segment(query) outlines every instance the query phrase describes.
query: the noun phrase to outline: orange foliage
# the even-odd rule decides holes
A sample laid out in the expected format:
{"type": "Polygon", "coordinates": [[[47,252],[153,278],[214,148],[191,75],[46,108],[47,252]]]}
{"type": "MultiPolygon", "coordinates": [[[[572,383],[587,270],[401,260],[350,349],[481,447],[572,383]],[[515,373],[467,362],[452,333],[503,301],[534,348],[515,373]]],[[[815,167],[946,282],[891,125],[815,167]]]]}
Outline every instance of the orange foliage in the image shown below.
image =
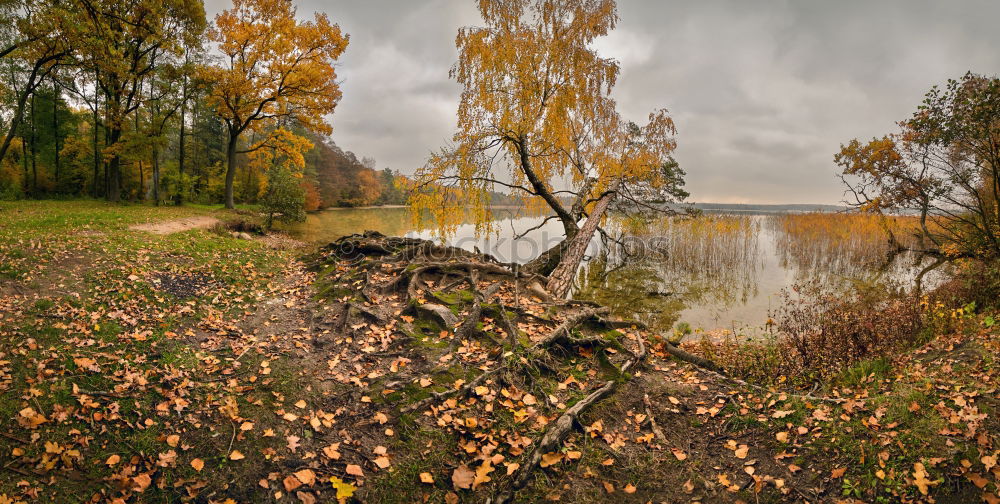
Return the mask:
{"type": "Polygon", "coordinates": [[[308,212],[318,210],[321,206],[321,200],[319,192],[316,186],[308,180],[302,180],[301,185],[305,192],[304,210],[308,212]]]}

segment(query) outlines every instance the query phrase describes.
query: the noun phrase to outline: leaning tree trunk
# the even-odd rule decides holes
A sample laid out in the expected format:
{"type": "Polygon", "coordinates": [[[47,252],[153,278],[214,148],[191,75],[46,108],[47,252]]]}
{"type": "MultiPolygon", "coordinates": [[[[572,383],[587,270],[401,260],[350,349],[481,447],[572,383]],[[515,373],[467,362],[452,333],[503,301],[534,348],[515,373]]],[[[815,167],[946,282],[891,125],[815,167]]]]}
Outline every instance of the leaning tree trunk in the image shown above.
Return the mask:
{"type": "Polygon", "coordinates": [[[598,201],[583,225],[573,238],[565,241],[566,245],[558,264],[549,276],[546,288],[554,296],[558,298],[564,298],[568,293],[587,248],[598,226],[603,215],[614,198],[615,192],[614,188],[604,194],[598,201]]]}

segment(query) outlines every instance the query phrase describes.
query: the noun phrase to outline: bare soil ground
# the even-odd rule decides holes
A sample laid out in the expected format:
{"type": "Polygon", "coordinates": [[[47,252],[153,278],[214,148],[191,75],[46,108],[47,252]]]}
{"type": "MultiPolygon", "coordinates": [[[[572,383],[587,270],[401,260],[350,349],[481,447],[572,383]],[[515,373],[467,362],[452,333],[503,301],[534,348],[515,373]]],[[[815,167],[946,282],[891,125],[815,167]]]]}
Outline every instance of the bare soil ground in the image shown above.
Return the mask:
{"type": "Polygon", "coordinates": [[[133,225],[130,229],[138,231],[143,231],[158,234],[168,234],[186,231],[193,229],[207,229],[215,226],[221,224],[220,220],[214,217],[208,216],[195,216],[178,219],[143,224],[133,225]]]}

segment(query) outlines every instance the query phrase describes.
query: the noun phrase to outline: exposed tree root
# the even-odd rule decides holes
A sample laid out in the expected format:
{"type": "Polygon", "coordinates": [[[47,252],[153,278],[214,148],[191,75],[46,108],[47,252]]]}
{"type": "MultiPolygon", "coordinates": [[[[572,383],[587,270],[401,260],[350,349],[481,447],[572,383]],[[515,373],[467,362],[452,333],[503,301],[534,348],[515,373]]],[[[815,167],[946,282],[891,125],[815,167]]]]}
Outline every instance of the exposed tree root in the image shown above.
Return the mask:
{"type": "MultiPolygon", "coordinates": [[[[526,462],[520,466],[513,476],[513,480],[510,487],[500,494],[495,501],[500,504],[512,502],[517,491],[525,487],[530,481],[534,471],[539,465],[544,454],[554,451],[579,422],[579,417],[588,409],[615,391],[624,380],[618,379],[612,379],[607,381],[599,388],[566,410],[555,422],[551,423],[545,433],[526,458],[526,462]]],[[[640,348],[639,352],[622,366],[621,371],[623,377],[627,377],[634,367],[646,357],[646,349],[640,337],[636,339],[640,348]]]]}
{"type": "MultiPolygon", "coordinates": [[[[722,380],[731,382],[743,387],[768,392],[773,391],[765,387],[750,383],[744,380],[730,376],[723,369],[713,362],[685,351],[668,342],[664,345],[664,349],[673,356],[681,360],[692,364],[706,372],[722,380]]],[[[817,396],[810,394],[800,394],[788,392],[784,392],[787,396],[812,401],[821,402],[840,403],[845,401],[845,399],[839,398],[832,398],[817,396]]]]}
{"type": "MultiPolygon", "coordinates": [[[[364,322],[380,322],[383,328],[395,315],[371,300],[392,298],[408,314],[423,320],[396,331],[414,331],[426,341],[450,338],[445,362],[455,362],[453,356],[476,348],[490,365],[469,381],[456,380],[453,386],[400,408],[401,415],[430,410],[424,413],[432,418],[457,406],[454,399],[463,399],[462,407],[474,406],[486,390],[531,390],[543,397],[546,393],[538,381],[566,371],[562,357],[572,354],[579,367],[578,356],[594,357],[592,374],[609,364],[619,371],[613,376],[603,378],[588,395],[557,416],[518,468],[508,488],[494,488],[501,493],[495,502],[508,502],[529,482],[543,455],[556,450],[587,410],[626,383],[647,352],[642,334],[633,334],[631,349],[605,334],[616,327],[636,327],[636,323],[605,320],[610,310],[593,302],[558,299],[544,289],[546,278],[503,263],[490,257],[421,240],[386,237],[375,232],[345,237],[324,248],[315,268],[332,276],[331,292],[347,303],[341,327],[365,327],[364,322]],[[436,317],[421,307],[431,295],[459,317],[456,322],[448,312],[436,317]],[[443,325],[440,335],[423,332],[428,324],[443,325]],[[582,349],[613,347],[616,352],[591,352],[582,349]],[[461,284],[469,284],[469,292],[452,292],[461,284]],[[505,342],[493,333],[506,332],[505,342]]],[[[483,360],[457,361],[465,367],[483,360]]]]}

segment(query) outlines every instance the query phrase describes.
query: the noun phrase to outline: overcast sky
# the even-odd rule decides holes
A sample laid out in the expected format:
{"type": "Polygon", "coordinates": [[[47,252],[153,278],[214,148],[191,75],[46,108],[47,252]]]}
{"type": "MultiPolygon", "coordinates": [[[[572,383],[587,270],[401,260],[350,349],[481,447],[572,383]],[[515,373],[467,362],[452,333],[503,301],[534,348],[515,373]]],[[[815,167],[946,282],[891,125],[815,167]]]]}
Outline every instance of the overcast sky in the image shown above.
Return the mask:
{"type": "MultiPolygon", "coordinates": [[[[616,30],[597,45],[601,53],[621,61],[622,73],[614,94],[625,117],[642,122],[651,108],[667,107],[678,125],[677,159],[686,172],[692,201],[767,203],[837,203],[842,196],[832,159],[840,144],[856,137],[867,138],[892,131],[895,122],[909,116],[931,86],[970,71],[992,75],[1000,73],[1000,0],[929,1],[823,0],[750,1],[744,0],[619,0],[619,23],[616,30]]],[[[334,141],[344,149],[376,158],[378,165],[410,173],[423,164],[429,152],[443,145],[453,133],[460,86],[448,78],[448,70],[457,57],[454,41],[458,27],[480,24],[475,0],[297,0],[299,15],[311,17],[314,10],[323,10],[352,38],[338,70],[344,95],[332,118],[334,141]]],[[[231,4],[225,0],[206,0],[209,17],[231,4]]]]}

